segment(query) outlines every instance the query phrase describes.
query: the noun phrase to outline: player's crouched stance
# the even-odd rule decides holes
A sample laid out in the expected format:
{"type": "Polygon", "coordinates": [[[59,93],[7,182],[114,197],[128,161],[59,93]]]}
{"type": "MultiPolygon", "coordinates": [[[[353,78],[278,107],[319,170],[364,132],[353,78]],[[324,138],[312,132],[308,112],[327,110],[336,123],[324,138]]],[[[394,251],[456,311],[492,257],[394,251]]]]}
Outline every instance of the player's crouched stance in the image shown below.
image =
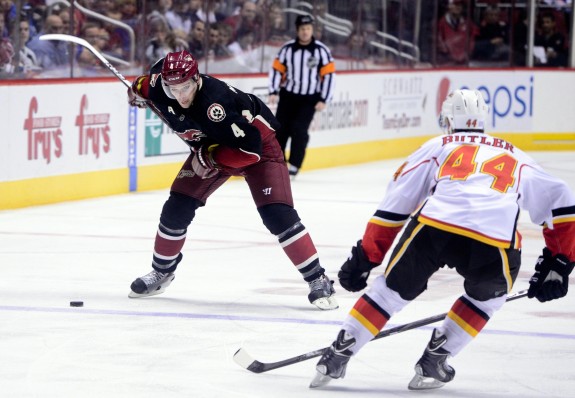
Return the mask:
{"type": "Polygon", "coordinates": [[[548,174],[527,155],[507,142],[483,133],[487,107],[479,91],[457,90],[449,95],[443,104],[440,121],[448,133],[430,140],[411,155],[395,174],[380,205],[368,224],[363,237],[352,249],[351,254],[342,266],[338,275],[342,287],[353,292],[366,288],[370,271],[380,264],[404,224],[409,221],[391,255],[385,272],[377,277],[370,288],[354,305],[332,345],[326,350],[316,366],[316,375],[310,385],[311,389],[323,386],[333,379],[345,377],[348,361],[385,326],[388,320],[423,292],[430,277],[445,265],[456,270],[464,279],[465,293],[455,301],[440,327],[436,328],[415,367],[415,375],[407,386],[413,391],[441,387],[455,378],[455,371],[447,362],[448,357],[456,356],[483,328],[492,316],[505,302],[518,274],[521,262],[520,237],[517,231],[517,222],[520,209],[527,210],[534,224],[542,225],[546,246],[535,267],[536,271],[529,283],[528,297],[544,302],[566,296],[568,287],[568,277],[573,269],[575,257],[575,196],[564,182],[548,174]]]}
{"type": "Polygon", "coordinates": [[[134,280],[129,296],[133,298],[152,296],[162,293],[174,280],[176,268],[182,259],[182,251],[188,227],[194,218],[197,209],[205,205],[208,197],[232,176],[244,176],[265,227],[276,236],[284,251],[309,286],[308,300],[320,309],[328,310],[338,308],[334,295],[333,282],[329,280],[320,264],[316,248],[294,207],[288,171],[284,161],[282,151],[275,137],[275,128],[279,125],[272,113],[258,97],[243,92],[213,77],[199,73],[197,61],[186,51],[170,53],[152,67],[149,75],[138,76],[128,91],[129,103],[134,106],[143,107],[150,106],[191,149],[191,153],[172,184],[169,198],[163,206],[155,241],[151,272],[134,280]]]}

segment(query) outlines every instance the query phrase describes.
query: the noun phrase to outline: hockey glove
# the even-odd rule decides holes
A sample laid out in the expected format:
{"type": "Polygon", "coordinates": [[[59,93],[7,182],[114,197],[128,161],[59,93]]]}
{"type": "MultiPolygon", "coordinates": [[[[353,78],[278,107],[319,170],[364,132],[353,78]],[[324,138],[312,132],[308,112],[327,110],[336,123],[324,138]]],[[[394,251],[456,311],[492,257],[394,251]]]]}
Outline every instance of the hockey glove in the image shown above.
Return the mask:
{"type": "Polygon", "coordinates": [[[131,106],[135,106],[139,108],[146,108],[147,106],[148,100],[147,100],[139,95],[134,91],[132,87],[129,87],[127,91],[128,99],[128,101],[131,106]]]}
{"type": "Polygon", "coordinates": [[[575,263],[570,263],[567,257],[561,254],[554,256],[548,248],[544,248],[543,253],[538,259],[535,268],[535,272],[529,282],[530,286],[528,290],[528,298],[537,298],[540,302],[544,302],[563,297],[567,294],[569,281],[568,278],[574,267],[575,263]]]}
{"type": "Polygon", "coordinates": [[[345,289],[352,292],[356,292],[364,289],[367,285],[367,280],[372,269],[379,265],[369,261],[362,248],[362,240],[359,240],[356,246],[352,247],[351,254],[342,266],[338,274],[340,285],[345,289]]]}
{"type": "Polygon", "coordinates": [[[207,148],[205,146],[201,146],[196,151],[195,155],[191,163],[192,168],[196,175],[204,179],[213,177],[219,173],[219,171],[211,153],[218,145],[214,145],[207,148]]]}

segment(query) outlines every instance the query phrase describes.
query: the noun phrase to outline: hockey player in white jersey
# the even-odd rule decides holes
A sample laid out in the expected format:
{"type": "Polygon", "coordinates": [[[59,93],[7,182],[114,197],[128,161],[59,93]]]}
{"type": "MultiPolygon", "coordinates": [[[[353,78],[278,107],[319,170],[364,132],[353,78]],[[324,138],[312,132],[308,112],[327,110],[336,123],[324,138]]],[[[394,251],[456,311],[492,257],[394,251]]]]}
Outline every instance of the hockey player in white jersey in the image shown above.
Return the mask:
{"type": "Polygon", "coordinates": [[[415,375],[407,388],[417,390],[441,387],[455,377],[455,370],[447,364],[447,358],[458,354],[483,328],[492,316],[505,302],[519,271],[521,259],[521,236],[517,228],[520,209],[528,211],[533,223],[543,226],[544,248],[530,282],[528,296],[542,302],[566,296],[568,287],[568,276],[573,269],[575,258],[575,196],[564,182],[548,174],[525,153],[508,142],[484,133],[484,124],[488,109],[479,91],[458,90],[449,94],[442,106],[440,122],[447,134],[431,139],[414,152],[396,172],[378,209],[368,223],[362,239],[357,242],[338,274],[341,286],[350,291],[359,291],[365,288],[370,271],[381,263],[404,224],[408,223],[393,251],[384,273],[376,278],[368,291],[360,297],[346,318],[334,342],[325,352],[316,366],[316,374],[309,387],[322,387],[333,379],[344,377],[349,358],[380,332],[390,318],[426,290],[429,278],[441,267],[454,268],[464,279],[464,294],[455,301],[442,324],[432,332],[431,339],[415,367],[415,375]]]}

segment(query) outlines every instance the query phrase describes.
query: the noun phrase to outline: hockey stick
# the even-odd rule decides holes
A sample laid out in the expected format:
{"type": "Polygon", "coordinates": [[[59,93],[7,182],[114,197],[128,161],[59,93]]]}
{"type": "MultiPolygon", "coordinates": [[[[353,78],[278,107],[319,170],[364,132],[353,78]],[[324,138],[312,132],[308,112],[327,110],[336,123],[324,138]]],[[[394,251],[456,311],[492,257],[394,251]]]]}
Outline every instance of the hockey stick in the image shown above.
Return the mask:
{"type": "MultiPolygon", "coordinates": [[[[104,64],[127,88],[131,88],[131,83],[94,47],[84,39],[75,36],[64,34],[44,34],[39,37],[40,40],[54,40],[70,42],[80,45],[86,48],[104,64]]],[[[169,126],[169,124],[159,110],[155,107],[151,101],[147,101],[148,108],[153,112],[165,123],[169,126]]]]}
{"type": "MultiPolygon", "coordinates": [[[[305,361],[309,359],[321,356],[329,347],[326,347],[297,356],[276,362],[264,363],[254,359],[241,347],[233,356],[234,361],[242,367],[254,373],[261,373],[305,361]]],[[[384,330],[377,334],[372,340],[376,340],[382,338],[430,324],[443,320],[447,315],[447,313],[443,313],[406,324],[384,330]]],[[[522,290],[507,297],[507,302],[527,296],[527,290],[522,290]]]]}
{"type": "Polygon", "coordinates": [[[44,34],[39,37],[40,40],[54,40],[70,42],[80,45],[86,48],[104,64],[125,86],[129,88],[131,84],[97,49],[93,47],[90,43],[83,39],[75,36],[64,34],[44,34]]]}

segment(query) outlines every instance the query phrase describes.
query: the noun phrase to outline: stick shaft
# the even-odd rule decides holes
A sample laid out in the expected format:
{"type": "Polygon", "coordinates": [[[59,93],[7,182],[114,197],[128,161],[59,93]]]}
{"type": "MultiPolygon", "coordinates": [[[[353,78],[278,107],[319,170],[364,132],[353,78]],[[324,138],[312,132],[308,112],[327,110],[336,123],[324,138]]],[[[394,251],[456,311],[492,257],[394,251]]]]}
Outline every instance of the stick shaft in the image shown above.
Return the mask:
{"type": "Polygon", "coordinates": [[[89,50],[92,54],[98,58],[127,88],[131,86],[130,82],[96,49],[90,43],[83,39],[75,36],[64,34],[46,34],[41,36],[40,35],[40,40],[53,40],[71,42],[82,46],[89,50]]]}
{"type": "MultiPolygon", "coordinates": [[[[40,40],[53,40],[71,42],[82,46],[86,48],[104,64],[127,88],[131,88],[131,84],[100,52],[84,39],[75,36],[64,34],[45,34],[40,36],[40,40]]],[[[169,126],[169,124],[165,118],[161,113],[154,105],[151,101],[148,101],[147,105],[149,109],[157,115],[163,122],[169,126]]]]}
{"type": "MultiPolygon", "coordinates": [[[[251,358],[243,349],[239,349],[233,356],[237,363],[248,370],[255,373],[261,373],[305,361],[309,359],[321,356],[329,347],[324,348],[312,351],[298,356],[275,362],[265,363],[255,360],[251,360],[251,358]],[[244,361],[237,360],[236,356],[245,356],[244,361]],[[245,358],[250,358],[251,363],[246,363],[245,358]]],[[[447,315],[447,313],[443,313],[406,324],[384,330],[377,334],[372,340],[375,340],[414,329],[443,320],[447,315]]],[[[527,290],[523,290],[507,297],[506,301],[509,302],[527,296],[527,290]]]]}

